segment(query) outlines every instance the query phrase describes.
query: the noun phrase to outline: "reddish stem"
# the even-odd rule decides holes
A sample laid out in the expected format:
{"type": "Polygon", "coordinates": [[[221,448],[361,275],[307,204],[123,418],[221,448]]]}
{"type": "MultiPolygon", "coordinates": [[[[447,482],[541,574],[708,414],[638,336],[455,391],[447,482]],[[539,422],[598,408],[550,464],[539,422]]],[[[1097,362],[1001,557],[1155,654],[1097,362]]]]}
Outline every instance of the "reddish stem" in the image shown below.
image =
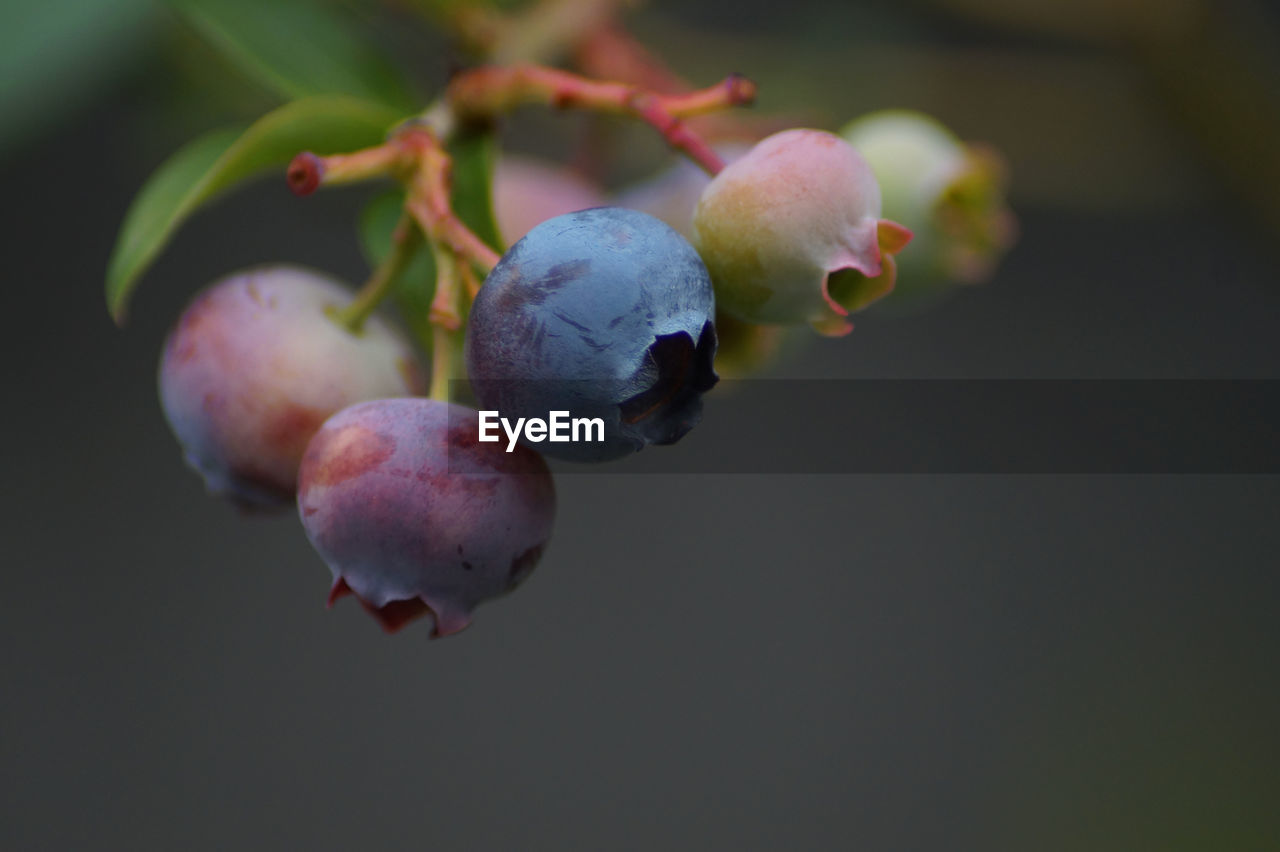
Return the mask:
{"type": "Polygon", "coordinates": [[[671,147],[687,155],[710,175],[714,177],[724,168],[724,162],[705,140],[686,125],[683,120],[673,115],[654,95],[638,94],[632,99],[631,106],[637,116],[658,130],[671,147]]]}
{"type": "Polygon", "coordinates": [[[713,176],[724,166],[705,141],[685,125],[684,119],[754,102],[756,85],[741,75],[731,75],[716,86],[681,94],[662,95],[631,84],[598,81],[560,70],[530,65],[517,65],[512,67],[488,66],[466,72],[454,78],[446,93],[447,102],[460,118],[485,118],[509,111],[520,105],[541,103],[558,108],[578,108],[613,114],[629,114],[653,126],[671,146],[685,153],[713,176]]]}
{"type": "Polygon", "coordinates": [[[322,186],[345,184],[397,174],[412,165],[410,155],[396,138],[384,144],[355,152],[321,157],[309,152],[299,153],[291,162],[285,175],[291,189],[300,196],[309,195],[322,186]]]}
{"type": "MultiPolygon", "coordinates": [[[[578,69],[587,76],[622,81],[653,91],[670,92],[689,92],[694,87],[668,67],[662,59],[651,51],[620,26],[609,24],[591,31],[576,47],[574,57],[578,69]]],[[[738,113],[713,113],[697,116],[690,124],[707,140],[730,139],[754,141],[784,129],[818,122],[818,117],[797,115],[763,116],[738,113]]]]}

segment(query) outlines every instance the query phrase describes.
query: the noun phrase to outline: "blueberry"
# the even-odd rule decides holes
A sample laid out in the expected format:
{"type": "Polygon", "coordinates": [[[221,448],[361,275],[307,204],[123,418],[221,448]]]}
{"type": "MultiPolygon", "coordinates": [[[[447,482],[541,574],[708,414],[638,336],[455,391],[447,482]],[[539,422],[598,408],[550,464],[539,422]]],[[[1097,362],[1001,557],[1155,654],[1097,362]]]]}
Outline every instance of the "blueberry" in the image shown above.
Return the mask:
{"type": "Polygon", "coordinates": [[[604,423],[604,441],[537,444],[541,452],[574,461],[606,461],[637,451],[649,444],[672,444],[689,431],[701,417],[701,395],[718,381],[712,367],[716,346],[711,280],[698,254],[679,233],[652,216],[624,208],[603,207],[562,215],[541,223],[511,248],[487,278],[472,307],[466,341],[466,364],[480,409],[498,411],[503,418],[548,418],[551,411],[569,411],[573,417],[600,418],[604,423]]]}
{"type": "Polygon", "coordinates": [[[453,634],[470,624],[473,609],[482,601],[507,593],[530,574],[549,540],[555,512],[554,487],[545,462],[537,453],[520,446],[510,454],[496,444],[479,444],[476,411],[422,397],[370,401],[347,408],[327,420],[309,443],[299,471],[298,508],[307,536],[329,567],[333,580],[330,602],[352,593],[389,633],[420,616],[431,616],[434,636],[453,634]]]}
{"type": "Polygon", "coordinates": [[[395,329],[377,317],[369,318],[359,335],[351,334],[326,315],[326,308],[345,306],[353,296],[347,288],[323,274],[291,265],[258,267],[222,278],[196,297],[169,334],[159,368],[158,384],[163,411],[191,466],[203,475],[210,492],[227,497],[244,509],[262,510],[293,505],[299,461],[309,440],[330,415],[356,401],[424,392],[426,378],[410,343],[395,329]]]}
{"type": "Polygon", "coordinates": [[[900,307],[922,307],[959,284],[979,283],[990,278],[1016,238],[1016,219],[1006,202],[1007,171],[1002,156],[986,145],[965,143],[933,117],[914,111],[893,109],[871,113],[845,126],[840,135],[862,155],[873,171],[882,192],[883,215],[910,227],[916,235],[910,250],[899,259],[901,279],[889,302],[900,307]]]}
{"type": "Polygon", "coordinates": [[[694,214],[693,239],[709,269],[721,308],[746,322],[789,325],[807,322],[822,334],[839,336],[853,329],[846,317],[893,290],[896,267],[892,256],[910,241],[911,233],[899,224],[881,218],[881,193],[871,168],[847,142],[832,134],[818,130],[792,129],[769,136],[727,167],[705,188],[694,214]]]}

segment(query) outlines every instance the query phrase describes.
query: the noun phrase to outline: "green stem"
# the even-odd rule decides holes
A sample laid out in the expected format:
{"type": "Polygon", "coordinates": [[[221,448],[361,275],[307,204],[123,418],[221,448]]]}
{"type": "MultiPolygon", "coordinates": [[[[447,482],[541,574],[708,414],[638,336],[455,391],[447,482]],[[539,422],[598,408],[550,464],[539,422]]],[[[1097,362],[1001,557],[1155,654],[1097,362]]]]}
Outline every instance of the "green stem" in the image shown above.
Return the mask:
{"type": "Polygon", "coordinates": [[[458,312],[458,275],[459,261],[450,249],[434,239],[430,243],[437,269],[436,291],[430,311],[432,327],[432,377],[429,395],[431,399],[449,402],[449,383],[453,376],[453,366],[456,336],[462,334],[458,312]]]}
{"type": "Polygon", "coordinates": [[[433,330],[432,339],[432,373],[429,397],[434,400],[448,402],[450,397],[449,386],[453,371],[454,333],[437,325],[433,330]]]}
{"type": "Polygon", "coordinates": [[[333,312],[334,319],[354,334],[360,333],[363,324],[392,290],[401,274],[412,260],[422,242],[421,235],[410,216],[402,215],[393,233],[391,251],[376,267],[353,301],[346,306],[333,312]]]}

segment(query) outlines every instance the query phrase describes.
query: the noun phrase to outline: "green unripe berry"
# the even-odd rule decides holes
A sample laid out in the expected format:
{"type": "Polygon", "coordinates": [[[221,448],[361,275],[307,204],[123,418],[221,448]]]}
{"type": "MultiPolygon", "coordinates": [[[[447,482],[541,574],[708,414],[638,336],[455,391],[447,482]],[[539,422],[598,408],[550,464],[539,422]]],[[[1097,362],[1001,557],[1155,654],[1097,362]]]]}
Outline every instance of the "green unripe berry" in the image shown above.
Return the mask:
{"type": "Polygon", "coordinates": [[[840,133],[869,163],[881,188],[884,214],[912,228],[916,238],[912,251],[903,260],[903,279],[894,303],[957,283],[975,283],[988,279],[1014,239],[1016,223],[1004,200],[1005,170],[999,154],[983,146],[964,143],[942,124],[923,113],[905,110],[887,110],[870,114],[848,124],[840,133]]]}
{"type": "Polygon", "coordinates": [[[769,136],[723,170],[704,190],[693,219],[694,241],[712,277],[719,307],[747,322],[783,324],[810,323],[822,334],[843,335],[852,328],[846,317],[891,291],[896,271],[891,255],[902,249],[912,235],[905,228],[880,218],[881,194],[870,167],[848,143],[833,134],[818,130],[794,129],[769,136]]]}

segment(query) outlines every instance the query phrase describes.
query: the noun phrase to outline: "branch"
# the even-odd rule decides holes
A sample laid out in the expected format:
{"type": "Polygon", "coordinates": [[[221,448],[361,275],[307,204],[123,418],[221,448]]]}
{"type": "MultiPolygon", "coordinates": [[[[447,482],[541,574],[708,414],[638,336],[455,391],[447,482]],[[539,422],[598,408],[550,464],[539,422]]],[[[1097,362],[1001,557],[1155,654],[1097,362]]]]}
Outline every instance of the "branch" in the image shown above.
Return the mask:
{"type": "MultiPolygon", "coordinates": [[[[652,91],[671,92],[687,92],[694,89],[686,80],[676,73],[659,57],[619,26],[606,24],[591,31],[575,48],[574,59],[577,70],[589,77],[626,82],[652,91]]],[[[718,112],[698,117],[690,124],[708,141],[731,139],[754,141],[788,128],[810,125],[820,121],[820,117],[789,115],[763,116],[752,114],[718,112]]]]}
{"type": "Polygon", "coordinates": [[[322,186],[347,184],[395,174],[411,165],[405,151],[393,141],[386,144],[351,153],[321,157],[309,152],[303,152],[295,156],[286,170],[286,179],[291,190],[299,196],[310,195],[322,186]]]}
{"type": "Polygon", "coordinates": [[[422,124],[405,124],[383,145],[347,154],[319,157],[307,151],[297,156],[286,171],[290,187],[300,195],[308,195],[320,187],[390,175],[402,179],[406,185],[404,212],[394,232],[392,251],[376,269],[352,303],[335,313],[336,320],[355,332],[390,291],[425,235],[436,258],[437,284],[429,318],[441,337],[457,332],[461,325],[460,294],[473,298],[480,285],[475,269],[487,274],[498,262],[501,256],[458,218],[452,207],[451,160],[437,134],[422,124]]]}
{"type": "Polygon", "coordinates": [[[527,104],[543,104],[557,108],[579,108],[609,114],[631,115],[653,126],[672,147],[686,154],[713,176],[723,168],[721,160],[704,140],[685,125],[684,119],[732,107],[751,104],[756,96],[756,85],[741,75],[731,75],[715,86],[683,94],[663,95],[630,84],[598,81],[560,70],[531,65],[518,65],[513,67],[487,66],[458,75],[449,85],[444,98],[456,116],[463,120],[482,120],[527,104]]]}
{"type": "Polygon", "coordinates": [[[452,208],[451,197],[451,175],[452,161],[436,135],[426,128],[409,126],[398,136],[403,145],[414,149],[418,166],[408,186],[405,208],[416,221],[430,240],[445,245],[460,258],[474,264],[486,273],[496,265],[501,255],[486,244],[457,217],[452,208]]]}

